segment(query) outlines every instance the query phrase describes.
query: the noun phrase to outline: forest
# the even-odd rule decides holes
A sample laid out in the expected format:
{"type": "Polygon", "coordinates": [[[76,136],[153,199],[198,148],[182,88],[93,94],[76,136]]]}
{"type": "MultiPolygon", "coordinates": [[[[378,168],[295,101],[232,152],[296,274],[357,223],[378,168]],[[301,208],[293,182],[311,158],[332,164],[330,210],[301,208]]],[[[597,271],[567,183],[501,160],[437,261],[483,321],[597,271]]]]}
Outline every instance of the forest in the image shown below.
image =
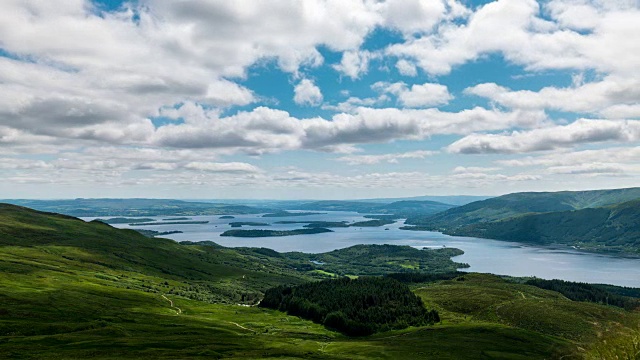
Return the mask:
{"type": "Polygon", "coordinates": [[[394,329],[403,329],[409,326],[423,326],[441,321],[436,310],[427,310],[424,306],[421,299],[417,296],[405,285],[390,278],[378,277],[362,277],[355,279],[345,278],[308,283],[292,287],[286,286],[279,286],[266,291],[260,306],[278,310],[322,324],[327,328],[334,329],[350,336],[363,336],[394,329]]]}
{"type": "Polygon", "coordinates": [[[585,301],[615,306],[629,310],[632,310],[640,307],[640,299],[616,294],[601,288],[597,285],[559,280],[532,279],[526,282],[527,285],[531,285],[548,290],[559,292],[569,299],[576,301],[585,301]]]}

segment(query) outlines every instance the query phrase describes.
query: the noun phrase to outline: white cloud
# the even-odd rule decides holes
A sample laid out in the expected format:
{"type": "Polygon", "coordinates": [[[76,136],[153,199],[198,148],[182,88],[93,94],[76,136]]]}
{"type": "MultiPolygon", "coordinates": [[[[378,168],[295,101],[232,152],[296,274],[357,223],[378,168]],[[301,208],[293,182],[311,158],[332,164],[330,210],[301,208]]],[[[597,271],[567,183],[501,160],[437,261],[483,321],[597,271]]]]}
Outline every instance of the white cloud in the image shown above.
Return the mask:
{"type": "Polygon", "coordinates": [[[358,79],[362,74],[366,74],[368,70],[370,60],[376,58],[378,55],[365,50],[359,51],[347,51],[343,53],[341,61],[339,64],[333,65],[333,68],[343,74],[353,79],[358,79]]]}
{"type": "Polygon", "coordinates": [[[323,99],[323,96],[319,87],[314,84],[312,80],[306,79],[302,79],[299,84],[295,86],[294,91],[294,100],[297,105],[302,105],[319,106],[323,99]]]}
{"type": "Polygon", "coordinates": [[[453,169],[453,173],[457,174],[466,173],[484,173],[497,171],[501,169],[502,168],[494,167],[470,167],[458,166],[453,169]]]}
{"type": "Polygon", "coordinates": [[[224,163],[212,162],[191,162],[184,165],[184,169],[212,172],[219,172],[242,173],[259,173],[261,170],[255,166],[247,163],[235,162],[224,163]]]}
{"type": "Polygon", "coordinates": [[[624,78],[616,76],[610,76],[600,81],[582,84],[580,80],[578,86],[564,88],[550,87],[545,87],[538,91],[531,91],[527,90],[513,91],[493,83],[484,83],[465,89],[465,94],[471,94],[487,98],[496,103],[510,108],[527,109],[550,109],[571,112],[596,113],[616,118],[628,117],[626,115],[636,116],[640,113],[637,108],[640,100],[640,78],[624,78]]]}
{"type": "Polygon", "coordinates": [[[319,66],[323,60],[316,47],[325,46],[334,51],[357,50],[364,38],[382,19],[373,5],[363,1],[316,1],[292,2],[284,0],[265,3],[191,0],[187,1],[149,0],[137,4],[129,3],[119,11],[104,12],[81,0],[68,1],[55,5],[46,2],[7,0],[0,7],[0,42],[4,51],[12,54],[12,58],[0,57],[0,124],[38,135],[106,142],[127,142],[126,137],[131,136],[134,143],[150,135],[151,128],[145,118],[157,115],[158,109],[190,101],[218,107],[250,104],[257,100],[254,92],[227,79],[245,76],[248,67],[263,59],[275,59],[284,71],[297,73],[300,66],[319,66]]]}
{"type": "Polygon", "coordinates": [[[409,87],[403,82],[391,83],[378,82],[372,85],[372,88],[381,92],[395,95],[402,106],[412,108],[428,107],[433,106],[447,104],[453,97],[449,92],[445,85],[430,83],[425,83],[420,85],[416,84],[409,87]]]}
{"type": "Polygon", "coordinates": [[[381,162],[396,163],[401,159],[423,159],[437,153],[436,151],[411,151],[413,152],[397,153],[392,153],[380,155],[350,155],[337,158],[336,160],[347,163],[350,165],[370,165],[377,164],[381,162]]]}
{"type": "Polygon", "coordinates": [[[496,161],[497,164],[505,166],[516,167],[542,166],[549,167],[575,166],[594,163],[622,163],[637,164],[640,157],[640,147],[613,147],[603,149],[574,151],[570,152],[564,151],[538,156],[531,156],[517,159],[503,160],[496,161]]]}
{"type": "Polygon", "coordinates": [[[569,151],[564,151],[538,156],[530,156],[522,158],[496,161],[496,163],[503,166],[517,167],[542,168],[533,171],[543,174],[568,176],[570,175],[592,177],[635,177],[640,176],[640,147],[613,147],[593,150],[569,151]]]}
{"type": "Polygon", "coordinates": [[[357,108],[353,113],[339,113],[328,120],[319,117],[306,119],[293,118],[288,112],[262,107],[249,111],[226,117],[220,117],[217,111],[203,109],[200,105],[184,104],[192,109],[184,112],[179,109],[186,121],[181,124],[170,124],[159,127],[149,140],[150,144],[175,148],[202,148],[238,150],[256,154],[274,151],[299,149],[326,150],[342,148],[346,145],[386,142],[401,139],[422,139],[437,134],[469,134],[475,131],[498,130],[515,126],[522,127],[538,127],[547,120],[543,112],[504,112],[479,108],[475,108],[454,113],[440,111],[436,109],[357,108]]]}
{"type": "Polygon", "coordinates": [[[329,110],[339,112],[348,113],[352,113],[356,112],[359,107],[370,107],[382,104],[390,100],[388,96],[383,94],[375,98],[366,98],[350,97],[346,100],[335,105],[324,104],[321,108],[324,110],[329,110]]]}
{"type": "MultiPolygon", "coordinates": [[[[119,11],[101,11],[88,0],[63,1],[5,0],[0,6],[0,42],[4,55],[0,57],[0,166],[7,172],[4,183],[54,182],[80,184],[89,181],[116,186],[159,184],[185,186],[218,183],[234,186],[262,183],[286,187],[286,182],[247,162],[224,162],[221,157],[239,152],[252,155],[291,150],[354,152],[359,144],[426,139],[433,136],[453,134],[466,136],[446,148],[453,153],[515,153],[551,150],[563,153],[553,158],[543,156],[508,160],[548,167],[541,175],[636,176],[637,151],[625,150],[593,153],[565,151],[582,144],[607,144],[639,141],[637,120],[640,116],[640,43],[634,35],[640,32],[640,9],[636,0],[497,0],[472,9],[455,0],[311,0],[299,1],[147,0],[126,3],[119,11]],[[540,70],[563,69],[574,76],[572,86],[548,85],[537,91],[521,90],[520,85],[488,83],[471,86],[465,92],[490,99],[492,109],[478,107],[451,112],[430,108],[450,103],[453,97],[448,88],[435,80],[434,75],[446,74],[459,65],[494,55],[524,68],[525,76],[536,76],[540,70]],[[258,105],[278,103],[240,84],[265,64],[278,66],[295,83],[295,102],[337,112],[332,117],[298,118],[285,111],[258,105]],[[430,82],[411,85],[393,81],[377,84],[378,96],[345,87],[345,101],[337,102],[331,93],[324,94],[310,78],[318,78],[315,68],[332,66],[344,76],[361,81],[365,74],[395,65],[401,75],[414,77],[425,71],[430,82]],[[399,43],[383,48],[364,50],[362,45],[375,28],[390,31],[402,37],[399,43]],[[567,125],[553,125],[544,110],[556,110],[617,120],[583,120],[567,125]],[[325,64],[322,49],[341,57],[340,64],[325,64]],[[234,106],[258,106],[235,114],[234,106]],[[388,107],[392,98],[401,109],[388,107]],[[32,161],[32,154],[49,155],[32,161]]],[[[504,184],[517,181],[538,181],[531,173],[504,175],[486,164],[454,169],[455,178],[417,173],[401,173],[412,186],[486,186],[494,181],[504,184]]],[[[355,187],[393,186],[393,174],[340,175],[307,173],[295,175],[320,187],[334,180],[355,187]]],[[[381,163],[430,155],[400,150],[397,154],[342,156],[346,163],[381,163]]]]}
{"type": "MultiPolygon", "coordinates": [[[[444,0],[389,0],[381,3],[381,12],[385,19],[385,25],[399,30],[408,36],[414,33],[430,32],[432,28],[449,14],[447,4],[444,0]]],[[[453,0],[447,2],[455,7],[454,15],[464,15],[459,13],[461,5],[453,0]]]]}
{"type": "Polygon", "coordinates": [[[640,169],[640,165],[633,166],[608,163],[589,163],[587,164],[583,164],[567,166],[560,166],[550,167],[546,169],[546,172],[552,174],[578,174],[601,175],[609,175],[607,176],[623,174],[634,168],[636,173],[640,169]]]}
{"type": "Polygon", "coordinates": [[[640,24],[637,20],[640,15],[638,6],[628,2],[619,6],[613,5],[598,6],[584,1],[581,10],[572,6],[570,8],[584,15],[591,14],[582,19],[582,24],[567,21],[577,15],[562,11],[559,0],[541,4],[534,0],[499,0],[485,4],[468,17],[468,21],[458,24],[452,22],[442,23],[435,32],[410,38],[404,43],[392,45],[386,50],[390,55],[414,59],[423,70],[436,75],[449,73],[454,66],[478,59],[485,54],[501,53],[507,61],[525,66],[529,69],[593,69],[607,73],[626,74],[636,73],[640,57],[640,45],[631,34],[640,32],[640,24]],[[590,28],[587,33],[577,32],[576,28],[590,28]],[[544,10],[552,17],[547,19],[540,16],[544,10]],[[592,14],[595,10],[597,17],[592,14]]]}
{"type": "Polygon", "coordinates": [[[415,65],[415,64],[404,59],[401,59],[397,61],[396,66],[397,69],[401,75],[413,77],[417,76],[417,69],[415,65]]]}
{"type": "Polygon", "coordinates": [[[448,146],[447,150],[452,153],[474,154],[487,153],[521,153],[550,150],[566,147],[571,147],[581,144],[615,141],[620,142],[640,141],[640,121],[630,120],[625,121],[581,119],[567,125],[561,125],[519,132],[515,131],[510,134],[472,134],[457,141],[448,146]]]}

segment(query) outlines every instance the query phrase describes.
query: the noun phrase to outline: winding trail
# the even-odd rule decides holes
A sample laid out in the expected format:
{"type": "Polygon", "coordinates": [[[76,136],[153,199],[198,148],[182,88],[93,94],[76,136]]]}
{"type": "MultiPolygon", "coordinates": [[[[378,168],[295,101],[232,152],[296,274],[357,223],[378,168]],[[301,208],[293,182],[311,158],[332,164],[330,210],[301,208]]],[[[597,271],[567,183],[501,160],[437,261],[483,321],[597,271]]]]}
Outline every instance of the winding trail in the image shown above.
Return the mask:
{"type": "Polygon", "coordinates": [[[235,322],[228,322],[242,329],[256,333],[256,331],[245,327],[235,322]]]}
{"type": "Polygon", "coordinates": [[[179,307],[175,306],[174,305],[173,301],[165,296],[163,293],[161,296],[170,303],[170,307],[176,311],[176,315],[178,315],[182,314],[182,310],[179,307]]]}

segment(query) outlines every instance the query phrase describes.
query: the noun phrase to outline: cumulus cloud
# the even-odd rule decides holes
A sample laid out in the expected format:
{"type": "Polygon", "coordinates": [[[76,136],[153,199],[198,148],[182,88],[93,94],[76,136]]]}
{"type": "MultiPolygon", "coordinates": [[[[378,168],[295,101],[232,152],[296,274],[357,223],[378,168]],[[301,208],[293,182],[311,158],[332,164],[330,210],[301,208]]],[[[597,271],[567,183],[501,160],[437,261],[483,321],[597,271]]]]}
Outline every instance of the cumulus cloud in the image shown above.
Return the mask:
{"type": "Polygon", "coordinates": [[[378,82],[372,85],[372,88],[381,92],[395,95],[402,106],[412,108],[416,108],[433,106],[447,104],[453,97],[445,85],[431,83],[415,84],[410,87],[406,84],[402,82],[390,83],[378,82]]]}
{"type": "Polygon", "coordinates": [[[362,74],[366,74],[368,70],[370,60],[376,58],[378,55],[363,49],[362,51],[348,51],[344,52],[340,63],[333,66],[334,69],[347,76],[353,79],[358,79],[362,74]]]}
{"type": "Polygon", "coordinates": [[[610,76],[600,81],[583,84],[579,81],[579,85],[565,88],[551,87],[545,87],[538,91],[522,90],[514,91],[493,83],[483,83],[465,89],[465,93],[484,97],[496,103],[510,108],[531,109],[546,109],[559,110],[567,112],[597,113],[615,118],[633,117],[638,115],[638,101],[640,101],[640,78],[624,78],[616,76],[610,76]]]}
{"type": "Polygon", "coordinates": [[[323,96],[319,87],[314,84],[312,80],[306,79],[302,79],[294,89],[294,102],[299,105],[319,106],[323,99],[323,96]]]}
{"type": "Polygon", "coordinates": [[[415,77],[417,74],[417,70],[416,65],[404,59],[401,59],[397,61],[396,66],[397,69],[400,74],[406,76],[415,77]]]}
{"type": "Polygon", "coordinates": [[[549,167],[575,166],[594,163],[632,163],[637,164],[640,157],[640,147],[617,147],[592,150],[570,151],[565,151],[537,156],[530,156],[522,158],[496,161],[496,163],[503,166],[518,167],[540,166],[549,167]]]}
{"type": "Polygon", "coordinates": [[[304,149],[315,150],[329,150],[348,145],[385,142],[401,139],[423,139],[436,134],[469,134],[476,131],[498,130],[515,126],[524,127],[538,127],[547,120],[543,112],[505,112],[484,109],[479,107],[458,112],[444,112],[436,109],[358,108],[352,113],[340,113],[327,120],[319,117],[299,119],[291,116],[288,112],[262,107],[221,118],[218,111],[205,109],[197,104],[184,104],[190,110],[182,112],[182,107],[175,110],[185,117],[185,123],[170,124],[159,127],[149,141],[152,145],[179,148],[239,149],[249,153],[260,153],[284,150],[304,149]]]}
{"type": "Polygon", "coordinates": [[[117,11],[102,11],[87,1],[75,0],[56,5],[45,2],[29,2],[9,0],[2,3],[0,14],[0,44],[9,57],[0,56],[0,124],[42,135],[103,141],[126,142],[127,133],[138,139],[146,137],[140,132],[149,130],[144,119],[157,115],[158,109],[190,101],[217,107],[252,104],[257,96],[250,90],[232,81],[228,77],[244,77],[248,67],[262,59],[275,59],[282,70],[296,74],[300,66],[318,66],[324,61],[316,47],[325,46],[334,51],[357,50],[364,38],[382,19],[373,5],[363,1],[319,1],[291,2],[286,0],[263,3],[191,0],[178,2],[162,0],[149,0],[136,3],[127,3],[117,11]],[[117,129],[132,126],[137,128],[121,132],[117,129]]]}
{"type": "Polygon", "coordinates": [[[190,170],[194,170],[210,172],[219,172],[242,173],[259,173],[261,170],[257,167],[253,165],[247,163],[235,162],[224,163],[214,162],[191,162],[184,165],[184,168],[190,170]]]}
{"type": "Polygon", "coordinates": [[[625,121],[580,119],[568,125],[543,128],[526,131],[515,131],[509,134],[473,134],[465,137],[453,143],[447,147],[448,151],[454,153],[472,154],[489,153],[521,153],[550,150],[566,147],[572,147],[580,144],[612,141],[629,142],[640,140],[640,121],[632,120],[625,121]]]}
{"type": "Polygon", "coordinates": [[[496,167],[470,167],[458,166],[453,169],[453,173],[457,174],[468,173],[484,173],[497,171],[501,169],[502,168],[496,167]]]}
{"type": "Polygon", "coordinates": [[[498,0],[482,6],[469,16],[467,21],[461,23],[449,22],[441,24],[435,32],[409,38],[406,42],[390,46],[387,50],[388,54],[405,58],[412,58],[426,72],[437,75],[449,73],[454,66],[477,59],[485,54],[500,53],[508,61],[525,66],[529,69],[593,69],[608,73],[627,74],[636,72],[636,65],[640,60],[640,44],[631,36],[623,35],[640,32],[640,24],[637,20],[640,15],[640,10],[634,1],[608,2],[579,2],[580,7],[575,7],[576,2],[564,1],[550,1],[542,4],[534,0],[498,0]],[[584,15],[581,25],[568,19],[575,19],[579,14],[584,15]],[[547,13],[551,18],[543,17],[541,13],[547,13]],[[585,29],[591,30],[586,32],[578,31],[585,29]],[[573,13],[567,12],[570,8],[573,13]]]}
{"type": "Polygon", "coordinates": [[[343,156],[336,159],[338,161],[345,162],[351,165],[371,165],[383,162],[394,163],[398,163],[400,159],[423,159],[437,153],[436,151],[411,151],[413,152],[396,153],[392,153],[380,155],[355,155],[343,156]]]}
{"type": "MultiPolygon", "coordinates": [[[[88,180],[120,186],[162,183],[176,186],[212,183],[281,185],[296,178],[318,178],[318,187],[331,181],[370,186],[391,186],[393,176],[385,173],[350,176],[298,172],[279,179],[248,162],[225,162],[222,157],[240,152],[252,155],[299,149],[333,152],[354,152],[359,144],[425,139],[439,135],[464,135],[446,149],[453,153],[522,153],[547,150],[564,151],[580,145],[637,142],[640,113],[640,44],[634,35],[640,32],[640,9],[636,0],[605,1],[575,0],[497,0],[472,8],[457,0],[315,0],[301,1],[145,0],[126,3],[116,11],[105,11],[88,0],[58,2],[7,0],[0,5],[0,163],[9,184],[54,181],[78,185],[88,180]],[[431,108],[448,104],[454,99],[448,88],[435,79],[462,65],[494,54],[524,69],[526,77],[546,68],[576,74],[572,86],[547,85],[538,90],[520,90],[518,85],[492,83],[472,84],[464,93],[489,99],[490,108],[475,107],[449,112],[431,108]],[[350,84],[376,70],[372,60],[386,69],[394,64],[399,74],[413,77],[426,72],[431,82],[410,84],[392,81],[376,84],[377,96],[351,88],[341,103],[311,80],[317,67],[330,68],[353,80],[339,84],[350,84]],[[300,118],[276,107],[278,99],[269,102],[244,81],[265,64],[276,67],[294,82],[294,102],[335,112],[332,116],[300,118]],[[568,125],[555,125],[544,111],[556,110],[615,120],[580,120],[568,125]],[[362,46],[376,28],[396,33],[398,41],[374,49],[362,46]],[[25,160],[26,154],[47,154],[46,160],[25,160]],[[324,53],[340,59],[338,64],[327,64],[324,53]]],[[[508,159],[546,167],[546,175],[637,174],[633,161],[610,152],[610,162],[591,153],[565,153],[574,163],[543,157],[508,159]]],[[[503,175],[487,165],[454,169],[455,179],[417,173],[402,173],[412,184],[481,186],[495,182],[536,181],[530,174],[503,175]]],[[[428,155],[416,151],[393,154],[342,156],[346,164],[391,162],[428,155]]],[[[637,159],[631,150],[621,152],[637,159]]]]}
{"type": "Polygon", "coordinates": [[[565,176],[570,175],[592,177],[627,177],[640,176],[640,164],[637,159],[640,159],[640,147],[612,147],[592,150],[570,151],[564,151],[537,156],[529,156],[521,158],[495,161],[498,165],[513,167],[521,167],[540,168],[535,171],[541,174],[556,175],[561,175],[565,176]]]}
{"type": "Polygon", "coordinates": [[[346,100],[334,105],[330,104],[325,104],[320,107],[324,110],[329,110],[339,112],[348,113],[352,113],[356,111],[360,107],[371,107],[375,106],[380,105],[390,100],[389,96],[383,94],[379,96],[374,98],[366,98],[350,97],[346,100]]]}

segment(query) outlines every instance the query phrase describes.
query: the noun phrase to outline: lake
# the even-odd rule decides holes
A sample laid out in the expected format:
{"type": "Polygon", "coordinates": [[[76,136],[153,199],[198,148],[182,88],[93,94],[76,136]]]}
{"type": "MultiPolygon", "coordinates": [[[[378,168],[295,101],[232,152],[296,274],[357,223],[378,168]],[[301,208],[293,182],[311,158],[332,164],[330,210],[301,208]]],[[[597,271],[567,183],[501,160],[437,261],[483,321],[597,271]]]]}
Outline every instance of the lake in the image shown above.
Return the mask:
{"type": "MultiPolygon", "coordinates": [[[[320,253],[359,244],[390,244],[432,248],[451,247],[462,249],[466,254],[453,258],[458,262],[468,263],[471,267],[464,270],[515,276],[535,276],[546,279],[558,279],[594,283],[604,283],[625,286],[640,287],[640,259],[628,258],[580,252],[568,249],[557,249],[528,246],[516,243],[475,238],[450,236],[439,233],[399,230],[404,221],[381,227],[364,227],[334,228],[332,233],[278,237],[252,238],[219,237],[221,233],[230,229],[229,222],[260,222],[273,224],[266,227],[251,227],[243,226],[242,229],[260,229],[287,230],[302,228],[303,224],[274,224],[279,221],[366,221],[362,214],[350,212],[327,212],[321,215],[264,218],[259,215],[233,215],[235,219],[219,219],[220,216],[191,216],[191,220],[210,221],[206,224],[162,225],[140,226],[138,228],[159,231],[179,230],[183,233],[162,236],[179,241],[213,241],[226,247],[266,247],[280,252],[297,251],[309,253],[320,253]]],[[[127,224],[115,224],[120,228],[136,228],[127,224]]],[[[172,216],[148,217],[160,220],[173,217],[172,216]]],[[[94,218],[83,218],[88,221],[94,218]]]]}

